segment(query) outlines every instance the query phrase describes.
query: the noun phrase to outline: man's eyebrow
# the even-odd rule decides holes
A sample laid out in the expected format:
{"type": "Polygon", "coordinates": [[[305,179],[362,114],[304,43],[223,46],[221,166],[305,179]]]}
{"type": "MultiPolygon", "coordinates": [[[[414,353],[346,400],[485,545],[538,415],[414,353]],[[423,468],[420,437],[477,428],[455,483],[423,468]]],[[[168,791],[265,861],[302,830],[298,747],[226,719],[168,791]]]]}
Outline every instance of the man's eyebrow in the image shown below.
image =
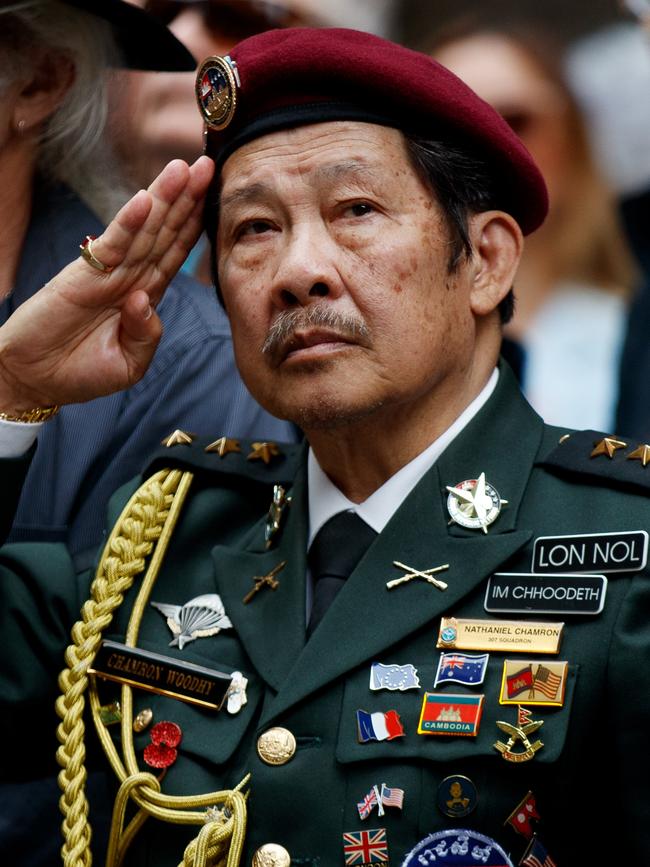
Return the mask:
{"type": "Polygon", "coordinates": [[[357,160],[351,160],[339,163],[323,166],[318,168],[315,173],[319,179],[321,178],[329,182],[344,180],[348,177],[361,177],[370,180],[378,180],[378,174],[376,170],[365,161],[357,160]]]}
{"type": "Polygon", "coordinates": [[[234,204],[245,203],[257,200],[266,197],[270,194],[271,189],[267,184],[261,183],[256,183],[234,190],[232,193],[220,196],[219,205],[221,209],[234,204]]]}
{"type": "MultiPolygon", "coordinates": [[[[375,169],[366,162],[359,160],[350,160],[345,162],[322,166],[316,169],[314,173],[318,181],[324,180],[329,184],[349,178],[365,178],[369,180],[379,182],[379,176],[375,169]]],[[[236,204],[244,204],[269,197],[273,192],[272,187],[265,183],[258,182],[234,190],[229,194],[221,196],[219,203],[220,209],[236,204]]]]}

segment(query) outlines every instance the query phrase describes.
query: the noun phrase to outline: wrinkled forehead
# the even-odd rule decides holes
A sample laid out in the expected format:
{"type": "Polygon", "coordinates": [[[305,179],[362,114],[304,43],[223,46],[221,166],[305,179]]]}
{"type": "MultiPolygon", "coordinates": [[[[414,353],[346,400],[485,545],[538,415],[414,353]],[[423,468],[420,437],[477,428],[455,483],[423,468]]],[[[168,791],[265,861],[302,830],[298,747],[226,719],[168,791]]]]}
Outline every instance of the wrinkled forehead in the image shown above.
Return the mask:
{"type": "Polygon", "coordinates": [[[283,181],[294,178],[310,184],[340,184],[349,181],[365,182],[371,185],[379,185],[390,175],[401,172],[415,174],[406,146],[405,137],[401,131],[389,127],[354,121],[334,121],[293,128],[267,134],[243,145],[230,155],[221,167],[219,181],[221,205],[227,205],[234,195],[262,184],[281,189],[283,181]]]}

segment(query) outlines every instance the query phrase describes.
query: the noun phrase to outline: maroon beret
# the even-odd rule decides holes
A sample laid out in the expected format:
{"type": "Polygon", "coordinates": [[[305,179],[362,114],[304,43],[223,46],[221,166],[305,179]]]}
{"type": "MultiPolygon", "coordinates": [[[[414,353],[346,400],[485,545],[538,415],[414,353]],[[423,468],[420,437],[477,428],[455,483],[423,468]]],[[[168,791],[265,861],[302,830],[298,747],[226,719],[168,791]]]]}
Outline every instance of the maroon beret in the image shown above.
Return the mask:
{"type": "Polygon", "coordinates": [[[516,219],[525,234],[539,227],[549,207],[545,181],[528,151],[499,114],[447,69],[428,56],[364,32],[330,28],[269,30],[240,42],[226,58],[207,58],[197,74],[197,99],[206,123],[206,151],[219,166],[240,146],[267,133],[303,125],[329,121],[358,120],[398,128],[404,133],[463,146],[487,162],[494,174],[498,205],[516,219]]]}

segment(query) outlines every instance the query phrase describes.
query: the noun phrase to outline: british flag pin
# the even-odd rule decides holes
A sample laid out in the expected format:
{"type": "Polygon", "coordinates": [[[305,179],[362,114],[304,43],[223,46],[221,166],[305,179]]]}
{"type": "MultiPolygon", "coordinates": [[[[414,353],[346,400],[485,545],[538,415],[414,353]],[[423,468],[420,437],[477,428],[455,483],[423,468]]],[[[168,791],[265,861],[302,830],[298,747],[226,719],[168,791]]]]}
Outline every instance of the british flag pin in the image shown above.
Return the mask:
{"type": "Polygon", "coordinates": [[[343,837],[343,848],[345,860],[345,865],[363,865],[388,862],[388,853],[387,836],[385,828],[350,832],[344,832],[343,837]]]}

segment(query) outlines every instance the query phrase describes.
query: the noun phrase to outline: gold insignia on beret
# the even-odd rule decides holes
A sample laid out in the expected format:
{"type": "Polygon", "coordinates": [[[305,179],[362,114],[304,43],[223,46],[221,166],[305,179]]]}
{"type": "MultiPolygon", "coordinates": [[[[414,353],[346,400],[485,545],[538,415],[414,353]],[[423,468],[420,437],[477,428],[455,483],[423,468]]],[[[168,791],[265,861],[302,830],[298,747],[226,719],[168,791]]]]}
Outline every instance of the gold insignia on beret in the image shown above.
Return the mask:
{"type": "Polygon", "coordinates": [[[237,101],[237,89],[239,85],[239,78],[236,62],[229,57],[210,56],[203,62],[198,71],[196,79],[195,90],[199,109],[207,125],[214,130],[221,130],[226,128],[230,123],[234,115],[237,101]]]}
{"type": "Polygon", "coordinates": [[[248,460],[261,460],[268,465],[273,457],[281,455],[281,453],[276,443],[272,442],[253,442],[251,445],[252,451],[247,457],[248,460]]]}
{"type": "Polygon", "coordinates": [[[613,457],[616,450],[628,447],[627,443],[622,441],[613,436],[607,436],[595,444],[595,446],[590,455],[591,458],[601,455],[607,455],[611,460],[613,457]]]}
{"type": "Polygon", "coordinates": [[[232,452],[242,452],[238,440],[222,436],[204,448],[205,453],[215,453],[222,457],[232,452]]]}
{"type": "Polygon", "coordinates": [[[190,433],[177,429],[176,429],[160,443],[169,449],[174,446],[184,444],[182,445],[191,444],[197,435],[190,433]]]}

